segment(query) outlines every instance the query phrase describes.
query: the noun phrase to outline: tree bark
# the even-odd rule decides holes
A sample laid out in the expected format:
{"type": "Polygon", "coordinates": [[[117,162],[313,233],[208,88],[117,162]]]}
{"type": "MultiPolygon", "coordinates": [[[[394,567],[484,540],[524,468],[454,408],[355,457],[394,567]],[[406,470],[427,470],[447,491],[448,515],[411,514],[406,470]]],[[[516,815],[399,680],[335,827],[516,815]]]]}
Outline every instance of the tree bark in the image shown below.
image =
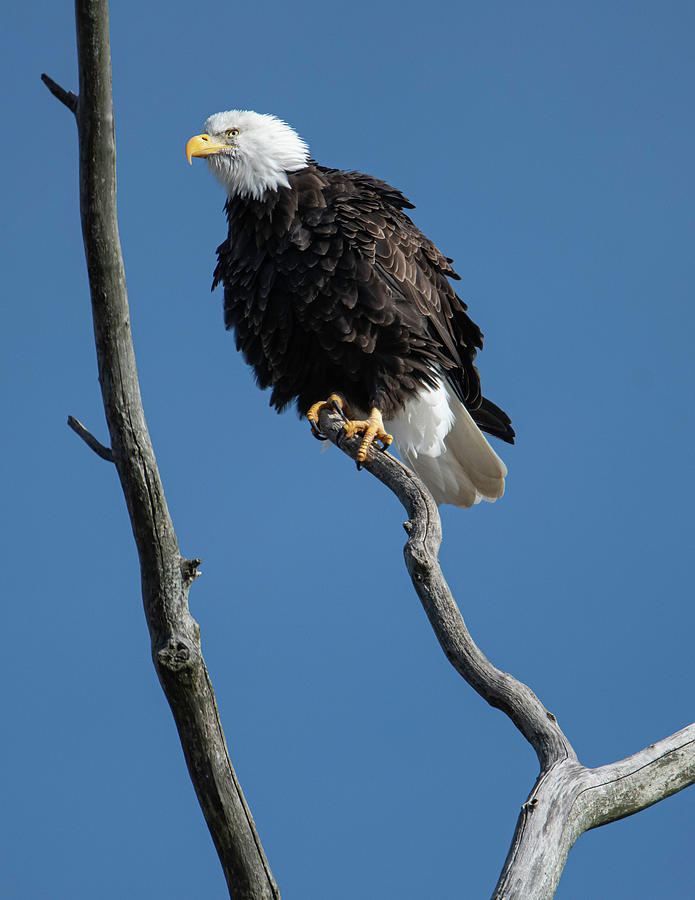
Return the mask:
{"type": "Polygon", "coordinates": [[[71,418],[70,424],[100,456],[115,463],[123,490],[140,559],[142,593],[155,668],[177,725],[188,768],[223,868],[231,898],[250,900],[280,897],[228,753],[214,695],[201,650],[199,628],[188,610],[188,591],[197,574],[198,559],[182,558],[168,509],[143,410],[132,341],[124,268],[118,231],[116,200],[116,162],[112,94],[108,5],[106,0],[75,0],[79,73],[79,96],[65,90],[45,75],[41,77],[54,95],[75,114],[78,126],[81,220],[91,296],[99,378],[112,447],[104,448],[81,424],[71,418]]]}

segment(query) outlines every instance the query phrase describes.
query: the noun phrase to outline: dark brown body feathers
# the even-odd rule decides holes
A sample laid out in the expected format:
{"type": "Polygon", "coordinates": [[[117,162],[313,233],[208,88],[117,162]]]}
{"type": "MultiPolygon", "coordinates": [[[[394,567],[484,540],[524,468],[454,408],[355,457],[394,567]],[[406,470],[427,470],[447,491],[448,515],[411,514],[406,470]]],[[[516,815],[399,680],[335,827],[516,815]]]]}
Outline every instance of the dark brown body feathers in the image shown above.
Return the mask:
{"type": "Polygon", "coordinates": [[[392,418],[416,390],[434,384],[437,371],[442,372],[481,428],[512,443],[514,435],[508,416],[481,396],[479,375],[472,361],[482,344],[482,332],[466,313],[466,305],[457,297],[448,279],[457,279],[449,258],[444,257],[402,211],[413,207],[399,191],[370,176],[312,165],[288,175],[291,187],[266,192],[261,199],[230,197],[225,205],[230,235],[219,248],[213,286],[224,283],[225,327],[234,329],[238,348],[254,370],[260,387],[272,387],[271,404],[280,411],[295,399],[302,415],[314,403],[338,392],[357,410],[380,409],[385,420],[392,418]]]}

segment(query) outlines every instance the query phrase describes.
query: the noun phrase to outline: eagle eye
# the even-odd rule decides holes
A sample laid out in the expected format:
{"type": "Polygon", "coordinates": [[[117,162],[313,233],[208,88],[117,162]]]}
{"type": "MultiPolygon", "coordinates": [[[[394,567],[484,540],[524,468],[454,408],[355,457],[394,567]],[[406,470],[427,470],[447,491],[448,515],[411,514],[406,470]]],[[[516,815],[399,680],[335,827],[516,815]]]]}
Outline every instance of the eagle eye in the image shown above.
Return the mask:
{"type": "Polygon", "coordinates": [[[225,131],[226,138],[230,138],[238,136],[240,132],[238,128],[230,128],[225,131]]]}

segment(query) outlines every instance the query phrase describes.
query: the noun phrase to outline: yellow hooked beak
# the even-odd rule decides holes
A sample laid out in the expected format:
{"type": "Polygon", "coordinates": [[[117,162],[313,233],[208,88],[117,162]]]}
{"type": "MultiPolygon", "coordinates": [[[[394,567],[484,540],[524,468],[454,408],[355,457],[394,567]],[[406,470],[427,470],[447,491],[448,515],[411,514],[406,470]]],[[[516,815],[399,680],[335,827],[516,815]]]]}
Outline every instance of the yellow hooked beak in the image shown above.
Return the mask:
{"type": "Polygon", "coordinates": [[[192,157],[205,157],[214,154],[223,150],[229,149],[229,145],[217,143],[213,140],[209,134],[203,133],[190,138],[186,145],[185,151],[188,162],[192,165],[192,157]]]}

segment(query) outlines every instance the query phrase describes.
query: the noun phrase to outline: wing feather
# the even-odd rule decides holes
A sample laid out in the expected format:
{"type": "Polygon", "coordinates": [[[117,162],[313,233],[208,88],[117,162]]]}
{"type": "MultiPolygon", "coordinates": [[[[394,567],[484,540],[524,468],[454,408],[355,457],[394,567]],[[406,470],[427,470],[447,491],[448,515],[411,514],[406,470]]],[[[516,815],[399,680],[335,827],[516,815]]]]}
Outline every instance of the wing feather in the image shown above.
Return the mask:
{"type": "Polygon", "coordinates": [[[408,307],[418,315],[407,317],[412,328],[411,340],[424,327],[424,343],[433,342],[431,361],[445,369],[457,395],[471,408],[475,408],[481,399],[479,375],[472,361],[483,342],[482,332],[466,314],[467,306],[456,294],[449,280],[460,278],[451,266],[452,259],[444,256],[430,240],[425,237],[402,210],[413,206],[402,194],[380,180],[361,174],[322,170],[351,181],[350,189],[345,188],[335,203],[336,219],[345,235],[355,233],[355,242],[363,259],[370,265],[375,278],[370,284],[368,268],[359,267],[355,270],[357,277],[367,285],[370,292],[376,291],[378,281],[388,286],[392,302],[402,307],[408,307]]]}

